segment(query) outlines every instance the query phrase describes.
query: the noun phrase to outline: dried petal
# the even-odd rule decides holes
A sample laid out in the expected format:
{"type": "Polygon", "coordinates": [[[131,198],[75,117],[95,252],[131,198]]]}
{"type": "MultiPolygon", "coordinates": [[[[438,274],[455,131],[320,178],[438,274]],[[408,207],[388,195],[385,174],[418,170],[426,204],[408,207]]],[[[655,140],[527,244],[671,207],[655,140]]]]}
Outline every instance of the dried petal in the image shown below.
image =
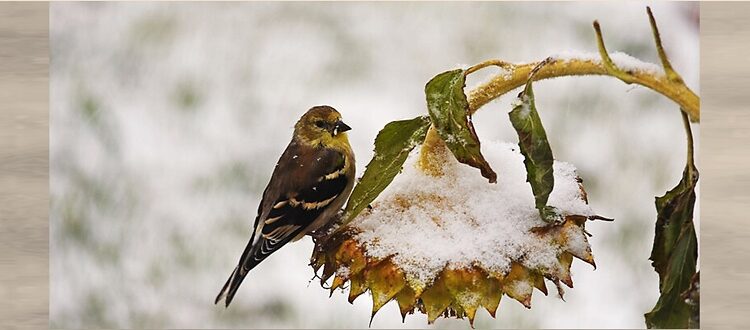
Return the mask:
{"type": "Polygon", "coordinates": [[[431,286],[426,289],[421,295],[421,299],[428,316],[428,323],[431,324],[443,313],[453,300],[445,284],[444,276],[437,277],[431,286]]]}
{"type": "Polygon", "coordinates": [[[532,281],[533,285],[533,286],[543,293],[547,297],[548,293],[545,282],[544,283],[544,278],[541,274],[534,272],[530,274],[531,283],[532,281]]]}
{"type": "Polygon", "coordinates": [[[364,269],[366,265],[366,259],[362,250],[357,244],[357,242],[353,240],[345,240],[335,254],[335,262],[341,265],[345,265],[347,268],[350,274],[358,273],[364,269]]]}
{"type": "Polygon", "coordinates": [[[372,267],[364,271],[365,283],[372,293],[373,305],[373,315],[384,305],[394,297],[405,286],[405,281],[403,273],[388,260],[383,260],[372,267]]]}
{"type": "Polygon", "coordinates": [[[483,284],[483,279],[487,277],[481,272],[473,268],[471,269],[447,269],[444,273],[446,286],[450,294],[454,297],[455,301],[454,305],[460,306],[473,324],[473,320],[477,309],[480,305],[482,300],[483,291],[480,285],[483,284]]]}
{"type": "Polygon", "coordinates": [[[350,292],[347,300],[351,303],[359,296],[365,292],[367,288],[364,282],[363,276],[361,274],[357,274],[357,275],[350,277],[350,292]]]}
{"type": "Polygon", "coordinates": [[[521,263],[514,262],[511,267],[511,271],[506,278],[503,284],[503,290],[507,295],[523,304],[527,308],[531,308],[531,296],[533,292],[533,288],[529,274],[529,270],[520,264],[521,263]]]}
{"type": "Polygon", "coordinates": [[[573,284],[572,279],[570,272],[570,268],[572,261],[573,256],[570,253],[562,252],[558,259],[560,262],[560,272],[557,277],[565,284],[570,288],[573,288],[573,284]]]}
{"type": "Polygon", "coordinates": [[[483,287],[484,289],[484,295],[482,300],[482,304],[492,317],[494,318],[502,296],[502,293],[500,281],[496,278],[492,277],[486,277],[483,287]]]}
{"type": "Polygon", "coordinates": [[[331,297],[333,293],[335,290],[336,289],[342,286],[346,281],[347,280],[343,277],[336,275],[338,276],[335,276],[332,284],[331,285],[329,297],[331,297]]]}
{"type": "Polygon", "coordinates": [[[402,322],[405,321],[406,314],[413,312],[417,302],[416,292],[408,286],[404,286],[400,292],[396,294],[395,298],[398,303],[399,307],[402,317],[402,322]]]}

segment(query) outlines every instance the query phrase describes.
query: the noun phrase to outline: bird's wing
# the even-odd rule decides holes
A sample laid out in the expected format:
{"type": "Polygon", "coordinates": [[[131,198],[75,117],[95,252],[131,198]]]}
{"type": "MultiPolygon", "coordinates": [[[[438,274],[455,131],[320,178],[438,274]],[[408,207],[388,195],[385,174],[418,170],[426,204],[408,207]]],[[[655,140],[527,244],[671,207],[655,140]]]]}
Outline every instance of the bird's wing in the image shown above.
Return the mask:
{"type": "MultiPolygon", "coordinates": [[[[332,150],[320,148],[309,152],[302,152],[291,155],[293,159],[277,169],[281,175],[273,174],[273,178],[280,178],[279,184],[274,186],[280,189],[267,197],[276,196],[261,213],[256,222],[254,239],[258,247],[254,257],[258,262],[262,260],[268,255],[308,228],[333,202],[345,189],[350,180],[344,175],[345,163],[344,156],[340,153],[332,150]]],[[[299,147],[290,149],[296,152],[299,147]]]]}
{"type": "Polygon", "coordinates": [[[216,303],[226,294],[226,305],[230,303],[240,283],[247,273],[267,257],[307,229],[347,187],[349,180],[345,174],[345,160],[342,154],[332,150],[320,148],[310,148],[313,150],[301,150],[309,147],[301,146],[292,142],[282,156],[264,193],[255,222],[253,235],[241,257],[237,267],[217,298],[216,303]]]}

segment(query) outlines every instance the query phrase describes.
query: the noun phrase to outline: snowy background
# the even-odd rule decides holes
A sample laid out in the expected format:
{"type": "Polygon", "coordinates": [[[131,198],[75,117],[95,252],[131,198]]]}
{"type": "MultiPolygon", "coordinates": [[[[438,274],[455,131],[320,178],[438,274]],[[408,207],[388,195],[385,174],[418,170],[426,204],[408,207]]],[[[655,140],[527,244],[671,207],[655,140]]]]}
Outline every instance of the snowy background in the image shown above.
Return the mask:
{"type": "MultiPolygon", "coordinates": [[[[230,3],[51,3],[50,15],[51,86],[50,139],[50,326],[55,327],[164,327],[363,328],[369,321],[371,301],[365,294],[350,305],[339,291],[332,298],[311,279],[313,275],[307,264],[312,244],[308,238],[284,248],[250,273],[229,310],[213,305],[213,299],[232,270],[248,238],[258,202],[275,162],[290,138],[293,123],[309,107],[323,103],[336,107],[353,129],[350,135],[360,172],[371,157],[374,137],[387,122],[425,114],[424,83],[440,72],[494,58],[517,62],[535,61],[566,50],[596,52],[592,21],[599,19],[609,51],[622,51],[649,62],[658,63],[643,3],[230,3]]],[[[566,291],[566,302],[535,292],[531,311],[507,297],[502,300],[496,320],[479,310],[475,326],[499,328],[644,328],[643,313],[649,311],[658,297],[658,278],[648,262],[656,216],[653,200],[678,183],[684,163],[685,141],[678,109],[671,101],[645,88],[627,85],[610,77],[575,77],[535,83],[537,104],[557,159],[575,164],[585,182],[591,205],[598,214],[616,218],[615,223],[595,222],[587,226],[598,269],[576,260],[572,268],[574,288],[566,291]]],[[[689,86],[699,95],[698,3],[652,3],[668,55],[689,86]]],[[[481,140],[517,141],[506,116],[516,90],[484,107],[473,119],[481,140]]],[[[426,316],[411,315],[402,326],[396,303],[390,302],[375,317],[372,327],[425,327],[426,316]]],[[[438,320],[433,327],[468,327],[467,320],[438,320]]],[[[469,89],[494,71],[489,68],[469,77],[469,89]]]]}

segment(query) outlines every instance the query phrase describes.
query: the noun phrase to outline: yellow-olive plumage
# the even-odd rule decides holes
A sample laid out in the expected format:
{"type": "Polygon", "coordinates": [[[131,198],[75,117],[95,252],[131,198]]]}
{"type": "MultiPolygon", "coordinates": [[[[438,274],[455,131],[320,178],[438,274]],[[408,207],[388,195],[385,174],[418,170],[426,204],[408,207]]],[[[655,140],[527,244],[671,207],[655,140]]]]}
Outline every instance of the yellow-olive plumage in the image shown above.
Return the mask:
{"type": "Polygon", "coordinates": [[[225,299],[226,307],[230,304],[240,284],[249,271],[271,254],[287,243],[297,240],[327,224],[342,207],[351,192],[354,183],[355,171],[354,156],[346,132],[351,128],[341,121],[341,116],[334,108],[327,106],[316,106],[307,111],[296,124],[292,139],[277,163],[271,178],[264,192],[255,221],[252,236],[240,258],[237,266],[216,298],[215,303],[225,299]]]}

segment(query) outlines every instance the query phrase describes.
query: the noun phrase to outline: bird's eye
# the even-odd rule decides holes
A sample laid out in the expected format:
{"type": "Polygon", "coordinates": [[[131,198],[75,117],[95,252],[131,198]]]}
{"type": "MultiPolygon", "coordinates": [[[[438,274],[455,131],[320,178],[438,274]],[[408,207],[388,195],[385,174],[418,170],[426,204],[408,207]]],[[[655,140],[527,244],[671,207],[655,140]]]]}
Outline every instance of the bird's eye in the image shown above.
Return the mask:
{"type": "Polygon", "coordinates": [[[319,120],[314,123],[317,127],[322,128],[326,128],[326,124],[324,121],[320,120],[319,120]]]}

